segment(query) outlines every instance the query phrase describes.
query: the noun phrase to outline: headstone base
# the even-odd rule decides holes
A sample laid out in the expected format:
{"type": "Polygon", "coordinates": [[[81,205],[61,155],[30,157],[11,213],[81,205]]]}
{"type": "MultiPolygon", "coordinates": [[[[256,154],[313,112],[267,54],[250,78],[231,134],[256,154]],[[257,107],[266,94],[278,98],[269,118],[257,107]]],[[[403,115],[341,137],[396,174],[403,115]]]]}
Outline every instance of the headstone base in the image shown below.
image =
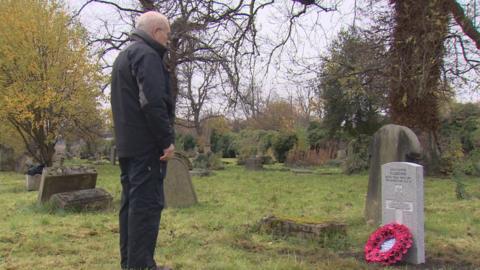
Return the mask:
{"type": "Polygon", "coordinates": [[[81,210],[101,210],[110,207],[113,198],[109,193],[104,190],[100,188],[95,188],[93,189],[79,190],[77,191],[60,193],[54,194],[50,199],[54,206],[62,209],[81,210]]]}

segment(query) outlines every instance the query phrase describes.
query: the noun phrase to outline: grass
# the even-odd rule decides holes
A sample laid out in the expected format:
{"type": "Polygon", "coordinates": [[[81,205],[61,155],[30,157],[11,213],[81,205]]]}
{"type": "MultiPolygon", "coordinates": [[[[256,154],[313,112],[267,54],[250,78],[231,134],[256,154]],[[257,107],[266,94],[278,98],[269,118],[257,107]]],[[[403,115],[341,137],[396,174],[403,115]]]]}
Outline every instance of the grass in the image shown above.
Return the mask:
{"type": "MultiPolygon", "coordinates": [[[[362,259],[362,252],[365,241],[375,228],[364,224],[363,211],[368,178],[366,174],[347,176],[332,168],[314,168],[315,174],[296,174],[281,169],[281,165],[268,166],[267,170],[258,172],[246,171],[230,162],[226,169],[208,177],[192,178],[200,202],[197,206],[181,209],[167,209],[163,212],[156,254],[157,262],[170,265],[176,269],[274,269],[278,270],[311,269],[380,269],[381,267],[365,264],[362,259]],[[321,243],[301,239],[276,237],[255,230],[257,222],[263,217],[270,214],[287,217],[321,221],[340,221],[348,224],[348,235],[346,239],[328,240],[321,243]]],[[[120,191],[118,166],[99,165],[97,186],[104,188],[114,196],[114,208],[101,212],[67,212],[36,205],[37,193],[24,191],[24,175],[0,172],[0,269],[119,269],[117,216],[120,191]]],[[[480,268],[480,201],[477,197],[469,200],[456,200],[454,181],[427,178],[425,182],[426,244],[428,269],[471,269],[480,268]]],[[[480,180],[472,178],[463,180],[470,194],[480,194],[480,180]]],[[[403,265],[394,267],[402,270],[413,267],[403,265]]]]}

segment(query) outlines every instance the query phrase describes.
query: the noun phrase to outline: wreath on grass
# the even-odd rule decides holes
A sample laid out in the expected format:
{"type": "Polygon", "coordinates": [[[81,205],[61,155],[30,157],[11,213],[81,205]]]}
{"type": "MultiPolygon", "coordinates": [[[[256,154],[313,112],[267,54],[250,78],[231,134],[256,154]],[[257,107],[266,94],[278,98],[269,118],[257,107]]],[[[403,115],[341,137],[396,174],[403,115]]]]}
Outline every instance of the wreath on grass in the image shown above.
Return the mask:
{"type": "Polygon", "coordinates": [[[402,260],[403,256],[407,253],[408,249],[412,246],[413,238],[409,229],[405,225],[394,223],[390,223],[379,228],[372,234],[370,236],[365,246],[365,258],[368,263],[380,263],[386,266],[394,264],[402,260]]]}

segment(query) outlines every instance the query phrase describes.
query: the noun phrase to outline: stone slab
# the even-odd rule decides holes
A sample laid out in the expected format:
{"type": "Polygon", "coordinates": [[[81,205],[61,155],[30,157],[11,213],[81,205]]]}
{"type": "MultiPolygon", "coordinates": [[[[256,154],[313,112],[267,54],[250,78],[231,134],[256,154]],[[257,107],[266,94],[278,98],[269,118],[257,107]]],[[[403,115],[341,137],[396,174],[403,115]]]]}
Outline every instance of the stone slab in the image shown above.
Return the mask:
{"type": "Polygon", "coordinates": [[[260,222],[260,229],[272,234],[282,236],[292,236],[307,239],[322,241],[326,238],[331,237],[346,236],[347,232],[346,233],[347,224],[336,222],[311,222],[284,218],[280,218],[275,216],[266,216],[260,222]]]}
{"type": "Polygon", "coordinates": [[[189,171],[190,175],[190,176],[203,177],[209,176],[211,175],[211,171],[210,170],[202,169],[194,169],[189,171]]]}
{"type": "Polygon", "coordinates": [[[313,171],[308,169],[304,169],[296,168],[295,169],[291,169],[289,170],[295,174],[312,174],[315,172],[313,171]]]}
{"type": "Polygon", "coordinates": [[[168,161],[167,168],[167,173],[164,182],[165,207],[186,207],[191,206],[198,203],[197,197],[191,179],[189,171],[188,165],[183,158],[176,155],[168,161]]]}
{"type": "Polygon", "coordinates": [[[51,196],[50,200],[54,206],[62,209],[83,210],[100,210],[110,208],[113,198],[110,194],[103,189],[99,188],[95,188],[93,189],[88,189],[69,192],[58,193],[51,196]]]}
{"type": "Polygon", "coordinates": [[[423,178],[423,166],[414,163],[404,162],[393,162],[382,165],[382,224],[386,224],[394,222],[406,225],[410,230],[413,235],[413,245],[406,254],[405,261],[414,264],[420,264],[425,262],[424,225],[424,201],[423,178]]]}
{"type": "Polygon", "coordinates": [[[38,191],[40,186],[42,175],[42,174],[29,175],[27,174],[25,175],[26,179],[26,190],[29,191],[38,191]]]}
{"type": "Polygon", "coordinates": [[[38,197],[38,202],[43,203],[47,202],[53,194],[95,188],[97,177],[97,173],[95,169],[91,167],[79,166],[75,166],[73,167],[50,167],[44,168],[40,185],[38,197]]]}

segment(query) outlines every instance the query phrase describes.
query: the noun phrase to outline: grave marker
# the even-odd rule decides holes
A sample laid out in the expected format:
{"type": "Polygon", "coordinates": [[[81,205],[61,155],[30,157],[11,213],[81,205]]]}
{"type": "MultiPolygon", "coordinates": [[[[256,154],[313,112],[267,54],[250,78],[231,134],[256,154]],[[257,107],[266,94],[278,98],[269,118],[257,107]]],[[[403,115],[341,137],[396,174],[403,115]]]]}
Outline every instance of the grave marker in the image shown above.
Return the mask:
{"type": "Polygon", "coordinates": [[[48,167],[43,169],[38,198],[38,203],[44,203],[48,201],[53,194],[95,188],[97,177],[97,173],[94,168],[81,166],[76,166],[74,167],[48,167]]]}
{"type": "Polygon", "coordinates": [[[414,163],[402,162],[393,162],[382,165],[382,224],[388,224],[394,222],[404,225],[408,227],[413,236],[413,245],[409,250],[405,257],[405,261],[415,264],[420,264],[425,262],[424,229],[424,202],[423,179],[423,166],[414,163]]]}
{"type": "Polygon", "coordinates": [[[184,158],[180,156],[176,155],[168,161],[167,168],[167,174],[164,181],[165,207],[187,207],[193,205],[197,203],[197,198],[191,179],[188,165],[184,158]]]}

